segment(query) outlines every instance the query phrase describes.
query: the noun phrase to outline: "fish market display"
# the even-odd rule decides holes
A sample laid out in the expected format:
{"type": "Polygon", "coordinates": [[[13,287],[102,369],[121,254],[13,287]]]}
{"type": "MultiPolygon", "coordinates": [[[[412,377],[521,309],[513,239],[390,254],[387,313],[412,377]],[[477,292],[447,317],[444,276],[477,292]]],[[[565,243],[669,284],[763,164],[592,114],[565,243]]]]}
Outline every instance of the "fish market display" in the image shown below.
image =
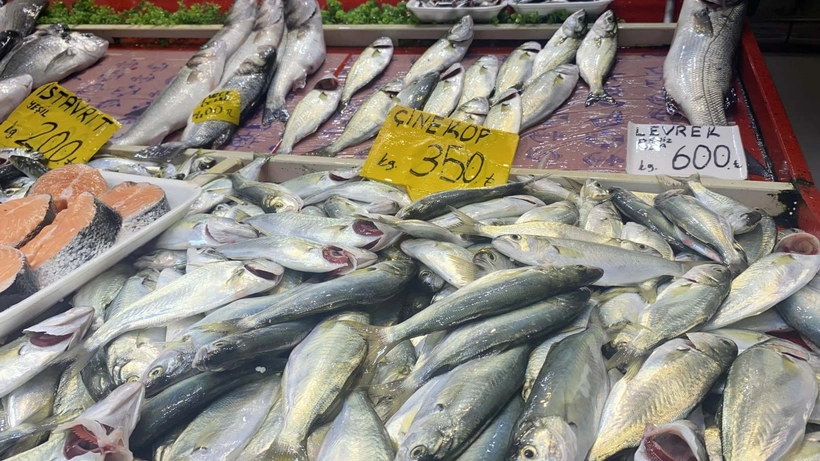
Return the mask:
{"type": "Polygon", "coordinates": [[[587,106],[599,101],[614,103],[614,99],[604,90],[604,81],[611,71],[614,64],[618,45],[618,23],[612,11],[608,10],[596,20],[583,40],[576,53],[576,59],[581,77],[589,85],[589,94],[586,102],[587,106]]]}
{"type": "Polygon", "coordinates": [[[280,154],[287,154],[291,153],[294,145],[307,136],[313,133],[335,113],[342,96],[342,90],[336,77],[330,75],[318,81],[311,92],[306,95],[295,108],[285,127],[281,143],[275,151],[280,154]]]}
{"type": "Polygon", "coordinates": [[[692,125],[727,125],[725,102],[730,89],[734,66],[727,65],[733,61],[734,53],[739,41],[747,4],[746,0],[735,0],[716,3],[702,0],[684,0],[674,38],[664,64],[664,85],[667,97],[667,111],[671,114],[681,112],[692,125]]]}
{"type": "MultiPolygon", "coordinates": [[[[735,237],[764,239],[767,214],[734,232],[728,222],[739,215],[737,206],[714,207],[730,199],[701,185],[677,190],[648,204],[629,191],[590,180],[580,185],[554,178],[523,177],[495,187],[439,192],[413,202],[401,188],[360,178],[356,168],[313,172],[278,183],[266,182],[266,157],[204,187],[222,195],[220,202],[182,219],[138,253],[77,291],[69,311],[54,310],[8,341],[3,367],[4,422],[15,426],[0,432],[0,453],[35,460],[69,446],[91,450],[98,441],[128,459],[271,460],[607,460],[632,455],[636,460],[801,459],[817,447],[812,425],[818,393],[814,367],[820,358],[809,349],[745,328],[761,328],[746,320],[777,311],[810,342],[820,337],[820,328],[812,316],[820,257],[809,235],[781,236],[780,245],[756,244],[761,258],[747,266],[733,265],[724,246],[744,257],[735,237]],[[106,426],[88,433],[71,431],[81,413],[106,426]],[[54,400],[23,406],[27,393],[53,393],[54,400]],[[699,227],[684,217],[689,213],[706,214],[699,227]],[[695,260],[698,249],[718,260],[695,260]],[[731,233],[711,229],[723,219],[731,233]]],[[[40,214],[26,221],[28,228],[44,227],[32,240],[22,231],[0,251],[6,269],[0,277],[0,303],[19,295],[35,282],[41,256],[28,258],[25,251],[78,204],[103,204],[88,192],[66,195],[68,207],[45,225],[52,201],[38,194],[22,200],[40,214]]],[[[146,187],[126,183],[102,195],[125,220],[150,215],[163,201],[146,187]]]]}
{"type": "Polygon", "coordinates": [[[548,117],[561,105],[568,99],[577,84],[579,72],[579,68],[575,65],[565,64],[543,73],[526,87],[521,96],[522,103],[521,130],[526,129],[542,121],[548,117]]]}

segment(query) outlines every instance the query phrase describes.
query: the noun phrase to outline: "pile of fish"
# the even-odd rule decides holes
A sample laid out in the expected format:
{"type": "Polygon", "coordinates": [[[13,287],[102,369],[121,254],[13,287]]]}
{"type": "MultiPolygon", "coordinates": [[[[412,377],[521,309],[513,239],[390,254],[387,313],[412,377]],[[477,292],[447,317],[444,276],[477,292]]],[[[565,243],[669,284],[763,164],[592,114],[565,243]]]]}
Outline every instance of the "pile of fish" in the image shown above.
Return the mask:
{"type": "Polygon", "coordinates": [[[71,32],[65,24],[56,24],[34,31],[38,17],[47,4],[47,0],[15,0],[0,7],[0,121],[5,120],[9,115],[30,93],[34,89],[47,83],[59,81],[94,64],[104,56],[108,48],[108,41],[89,33],[71,32]]]}
{"type": "Polygon", "coordinates": [[[491,7],[499,4],[501,0],[458,0],[454,1],[450,0],[427,0],[419,2],[419,6],[426,7],[457,8],[462,8],[491,7]]]}
{"type": "Polygon", "coordinates": [[[664,82],[668,112],[672,115],[683,114],[692,125],[707,125],[718,126],[727,125],[726,106],[735,99],[731,86],[733,75],[735,51],[739,41],[747,6],[747,0],[684,0],[674,38],[664,64],[664,82]]]}
{"type": "Polygon", "coordinates": [[[661,178],[663,193],[651,194],[551,178],[523,177],[493,188],[445,191],[412,202],[401,188],[358,178],[358,168],[311,173],[278,184],[263,181],[266,158],[259,158],[239,171],[214,178],[188,216],[158,237],[147,252],[113,268],[77,291],[68,306],[58,306],[4,346],[0,354],[1,454],[15,460],[71,459],[236,460],[601,460],[632,456],[636,460],[815,460],[820,449],[817,369],[820,360],[813,351],[763,333],[795,328],[814,349],[819,340],[820,240],[797,230],[779,231],[770,215],[707,188],[697,179],[661,178]]]}
{"type": "MultiPolygon", "coordinates": [[[[380,76],[392,60],[393,42],[387,37],[378,38],[359,55],[342,82],[332,73],[321,77],[290,114],[285,106],[289,93],[304,86],[306,79],[324,63],[326,52],[319,8],[314,0],[263,0],[257,12],[254,0],[236,0],[223,29],[190,59],[168,86],[141,114],[135,123],[112,141],[118,145],[150,145],[134,155],[138,160],[171,161],[187,148],[220,148],[228,144],[237,128],[245,124],[264,103],[263,126],[282,121],[285,125],[276,153],[290,154],[297,143],[318,130],[320,126],[346,107],[352,97],[380,76]],[[227,90],[240,92],[241,109],[238,124],[222,120],[194,121],[193,110],[205,97],[227,90]],[[169,134],[184,127],[180,141],[162,142],[169,134]]],[[[329,144],[307,155],[331,156],[376,136],[391,109],[399,105],[497,129],[518,133],[546,120],[573,92],[580,76],[590,87],[587,105],[600,101],[615,102],[604,90],[604,82],[616,61],[618,24],[613,12],[604,12],[587,31],[586,12],[581,10],[571,15],[546,45],[529,41],[512,52],[501,64],[495,55],[482,56],[466,70],[460,63],[473,41],[473,23],[470,16],[465,16],[414,62],[406,74],[371,91],[361,106],[352,115],[342,134],[329,144]]]]}
{"type": "MultiPolygon", "coordinates": [[[[5,151],[18,175],[26,172],[28,181],[12,196],[0,203],[0,220],[4,229],[0,233],[0,311],[25,299],[42,288],[57,281],[113,246],[119,238],[127,237],[148,225],[170,210],[163,189],[153,184],[126,181],[111,188],[98,170],[83,164],[69,165],[48,171],[38,160],[43,156],[33,151],[14,149],[5,151]]],[[[14,173],[4,171],[8,176],[14,173]]]]}

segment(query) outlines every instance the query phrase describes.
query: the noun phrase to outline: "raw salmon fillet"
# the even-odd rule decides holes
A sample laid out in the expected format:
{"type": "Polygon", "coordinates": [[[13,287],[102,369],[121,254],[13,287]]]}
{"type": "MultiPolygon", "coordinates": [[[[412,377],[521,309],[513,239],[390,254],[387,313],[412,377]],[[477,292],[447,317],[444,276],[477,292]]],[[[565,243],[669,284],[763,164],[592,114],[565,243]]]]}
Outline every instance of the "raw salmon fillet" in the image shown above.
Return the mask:
{"type": "Polygon", "coordinates": [[[52,196],[56,208],[58,212],[67,208],[71,200],[85,192],[89,192],[96,196],[100,196],[108,190],[108,185],[100,172],[96,169],[83,164],[70,164],[48,172],[37,180],[30,189],[29,195],[42,194],[48,194],[52,196]]]}
{"type": "Polygon", "coordinates": [[[164,191],[161,187],[147,183],[137,183],[128,181],[115,186],[99,198],[120,214],[123,220],[123,235],[127,235],[135,232],[148,225],[171,210],[167,200],[164,191]]]}
{"type": "Polygon", "coordinates": [[[0,204],[0,225],[2,229],[0,233],[0,244],[18,248],[30,240],[45,226],[51,223],[57,214],[50,195],[40,194],[14,200],[0,204]]]}
{"type": "Polygon", "coordinates": [[[42,287],[54,282],[111,247],[115,242],[121,226],[122,220],[118,213],[90,193],[84,192],[72,200],[67,208],[59,213],[52,224],[46,227],[22,249],[42,287]]]}
{"type": "Polygon", "coordinates": [[[38,284],[37,279],[30,267],[24,255],[20,250],[7,246],[0,246],[0,310],[4,310],[13,305],[18,303],[34,293],[38,290],[38,284]]]}

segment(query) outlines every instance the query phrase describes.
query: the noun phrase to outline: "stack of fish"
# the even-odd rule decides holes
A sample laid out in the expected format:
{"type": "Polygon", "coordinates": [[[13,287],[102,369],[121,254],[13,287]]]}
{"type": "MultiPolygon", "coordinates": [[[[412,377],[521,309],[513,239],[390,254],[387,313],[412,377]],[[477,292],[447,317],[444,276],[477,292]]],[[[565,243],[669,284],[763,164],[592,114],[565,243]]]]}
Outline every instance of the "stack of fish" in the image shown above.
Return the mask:
{"type": "Polygon", "coordinates": [[[820,241],[808,233],[778,230],[771,216],[704,187],[700,180],[662,178],[665,193],[635,193],[589,180],[582,184],[545,178],[523,178],[497,187],[436,193],[414,202],[398,187],[359,179],[357,168],[312,173],[277,184],[259,180],[266,158],[259,158],[239,171],[211,181],[190,215],[153,241],[153,250],[98,277],[75,293],[70,311],[60,306],[1,349],[0,386],[4,414],[0,450],[12,459],[131,458],[132,451],[143,459],[264,460],[606,460],[626,454],[637,460],[814,460],[819,449],[817,354],[762,332],[795,327],[812,346],[819,339],[820,241]]]}

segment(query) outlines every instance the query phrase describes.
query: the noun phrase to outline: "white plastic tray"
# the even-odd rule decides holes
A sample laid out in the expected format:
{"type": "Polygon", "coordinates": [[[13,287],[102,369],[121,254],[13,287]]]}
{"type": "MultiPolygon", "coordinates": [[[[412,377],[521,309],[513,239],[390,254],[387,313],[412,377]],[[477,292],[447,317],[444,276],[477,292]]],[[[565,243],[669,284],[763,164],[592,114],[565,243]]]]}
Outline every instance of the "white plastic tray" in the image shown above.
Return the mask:
{"type": "Polygon", "coordinates": [[[102,171],[103,176],[111,187],[126,181],[152,183],[164,189],[171,210],[148,226],[122,240],[118,240],[114,246],[96,258],[84,264],[58,281],[42,289],[23,301],[0,312],[0,338],[25,326],[27,322],[79,288],[145,244],[178,221],[184,216],[193,202],[202,193],[199,186],[182,181],[146,177],[102,171]]]}
{"type": "Polygon", "coordinates": [[[465,16],[471,16],[475,23],[488,23],[502,11],[507,6],[507,2],[504,1],[497,5],[485,7],[463,7],[459,8],[439,7],[425,7],[421,6],[419,0],[412,0],[407,4],[407,9],[411,11],[421,22],[429,23],[436,22],[442,23],[455,21],[465,16]]]}
{"type": "Polygon", "coordinates": [[[585,9],[588,15],[597,16],[604,12],[609,5],[614,0],[577,1],[578,2],[559,1],[536,3],[519,3],[514,0],[510,0],[509,5],[518,13],[523,15],[535,12],[541,16],[545,16],[557,11],[566,10],[570,14],[581,9],[585,9]]]}

